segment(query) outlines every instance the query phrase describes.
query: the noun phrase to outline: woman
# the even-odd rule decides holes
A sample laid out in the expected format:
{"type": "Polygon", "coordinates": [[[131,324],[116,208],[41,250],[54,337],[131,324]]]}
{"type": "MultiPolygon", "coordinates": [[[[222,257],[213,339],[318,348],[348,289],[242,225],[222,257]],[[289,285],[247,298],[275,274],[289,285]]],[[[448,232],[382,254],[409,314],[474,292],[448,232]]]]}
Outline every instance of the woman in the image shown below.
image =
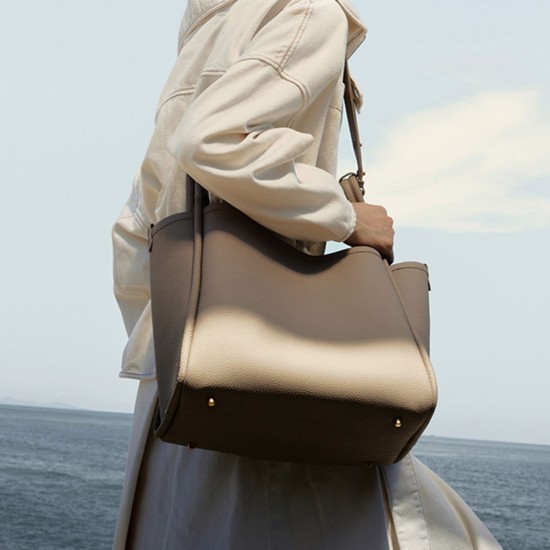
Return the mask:
{"type": "Polygon", "coordinates": [[[123,359],[122,376],[140,380],[121,507],[114,548],[147,549],[313,548],[348,549],[492,549],[500,546],[458,496],[422,464],[410,456],[395,466],[380,468],[312,466],[264,461],[170,445],[153,438],[150,429],[156,396],[149,296],[147,230],[150,224],[185,208],[185,177],[189,173],[216,197],[231,203],[252,218],[310,253],[319,253],[327,240],[374,246],[387,258],[392,258],[393,236],[392,221],[382,207],[366,204],[352,205],[345,198],[335,178],[338,135],[341,121],[343,64],[364,39],[366,29],[345,0],[189,0],[180,31],[178,56],[159,103],[154,134],[129,198],[114,228],[115,264],[115,289],[129,336],[123,359]]]}

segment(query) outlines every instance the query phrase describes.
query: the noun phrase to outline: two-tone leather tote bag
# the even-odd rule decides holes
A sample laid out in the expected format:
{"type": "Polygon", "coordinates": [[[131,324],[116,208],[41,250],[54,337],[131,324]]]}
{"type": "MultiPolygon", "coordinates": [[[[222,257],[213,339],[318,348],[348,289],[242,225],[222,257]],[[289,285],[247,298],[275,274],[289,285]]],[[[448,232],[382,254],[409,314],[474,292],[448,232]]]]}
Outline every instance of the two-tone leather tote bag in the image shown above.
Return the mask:
{"type": "MultiPolygon", "coordinates": [[[[193,209],[162,220],[151,229],[150,255],[153,328],[159,399],[155,434],[167,442],[269,460],[326,464],[391,464],[405,457],[427,425],[436,406],[437,388],[429,356],[428,270],[423,263],[407,262],[390,266],[374,248],[359,246],[320,256],[311,256],[296,249],[227,203],[207,203],[207,192],[190,180],[187,184],[193,188],[193,209]]],[[[351,80],[346,78],[346,105],[356,152],[359,146],[351,80]]],[[[358,152],[359,171],[342,183],[352,199],[363,170],[358,152]]]]}

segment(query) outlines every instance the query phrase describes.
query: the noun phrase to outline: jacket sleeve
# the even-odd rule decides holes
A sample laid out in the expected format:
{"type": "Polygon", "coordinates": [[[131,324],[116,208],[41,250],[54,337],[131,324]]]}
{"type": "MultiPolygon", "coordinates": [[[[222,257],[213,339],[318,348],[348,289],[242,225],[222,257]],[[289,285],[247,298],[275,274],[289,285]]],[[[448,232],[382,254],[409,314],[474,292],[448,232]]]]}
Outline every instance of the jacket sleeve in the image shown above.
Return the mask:
{"type": "Polygon", "coordinates": [[[114,292],[120,308],[129,339],[123,351],[121,377],[140,379],[154,377],[154,353],[151,328],[151,311],[149,281],[149,259],[147,231],[147,224],[142,218],[138,210],[141,180],[138,174],[134,179],[130,196],[112,229],[114,261],[114,292]]]}
{"type": "Polygon", "coordinates": [[[344,14],[335,1],[299,1],[293,3],[259,31],[238,60],[221,76],[207,70],[201,76],[203,90],[190,105],[169,142],[169,150],[182,169],[215,195],[233,205],[266,227],[286,237],[311,241],[345,240],[353,231],[355,224],[354,210],[343,194],[335,176],[303,160],[313,143],[313,136],[293,129],[293,122],[309,109],[314,116],[326,116],[327,102],[317,101],[320,96],[330,96],[339,85],[346,53],[347,24],[344,14]]]}
{"type": "Polygon", "coordinates": [[[150,299],[149,282],[149,260],[147,226],[137,212],[140,181],[139,174],[134,179],[131,193],[112,229],[113,257],[113,272],[114,292],[121,309],[127,333],[131,334],[143,313],[150,299]]]}

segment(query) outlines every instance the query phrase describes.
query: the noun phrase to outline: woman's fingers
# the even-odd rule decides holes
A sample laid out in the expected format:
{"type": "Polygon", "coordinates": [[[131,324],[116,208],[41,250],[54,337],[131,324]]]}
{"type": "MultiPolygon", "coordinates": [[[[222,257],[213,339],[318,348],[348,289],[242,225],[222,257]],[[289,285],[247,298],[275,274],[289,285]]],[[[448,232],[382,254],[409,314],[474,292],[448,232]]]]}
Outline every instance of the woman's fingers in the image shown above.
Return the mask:
{"type": "Polygon", "coordinates": [[[384,207],[367,203],[353,203],[357,218],[355,230],[352,234],[345,242],[351,246],[358,246],[360,245],[374,247],[390,264],[394,259],[393,251],[394,237],[393,220],[388,214],[384,207]]]}

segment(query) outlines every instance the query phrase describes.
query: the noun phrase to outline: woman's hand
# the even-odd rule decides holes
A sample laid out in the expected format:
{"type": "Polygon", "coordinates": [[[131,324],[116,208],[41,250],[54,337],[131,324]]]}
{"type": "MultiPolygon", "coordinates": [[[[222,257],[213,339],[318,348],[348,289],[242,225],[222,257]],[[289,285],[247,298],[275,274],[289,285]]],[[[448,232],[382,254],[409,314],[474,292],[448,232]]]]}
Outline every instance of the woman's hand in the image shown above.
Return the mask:
{"type": "Polygon", "coordinates": [[[357,245],[369,246],[376,249],[389,263],[392,263],[394,258],[393,249],[394,240],[393,219],[389,217],[385,208],[381,206],[364,203],[353,203],[357,219],[354,233],[344,242],[351,246],[359,246],[357,245]]]}

